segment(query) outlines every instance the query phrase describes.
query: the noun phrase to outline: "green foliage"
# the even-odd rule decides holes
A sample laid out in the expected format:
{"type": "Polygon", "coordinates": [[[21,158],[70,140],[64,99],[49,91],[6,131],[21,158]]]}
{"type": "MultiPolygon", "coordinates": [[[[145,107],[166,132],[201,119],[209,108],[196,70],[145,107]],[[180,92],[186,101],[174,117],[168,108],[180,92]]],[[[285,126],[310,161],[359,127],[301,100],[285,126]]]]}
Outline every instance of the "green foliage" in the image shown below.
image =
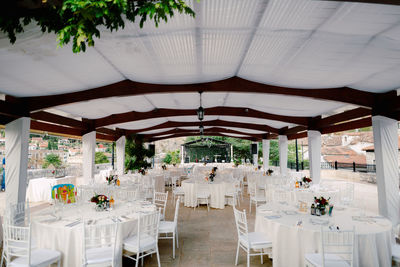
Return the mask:
{"type": "Polygon", "coordinates": [[[48,143],[48,150],[58,150],[58,142],[54,142],[53,140],[49,140],[48,143]]]}
{"type": "Polygon", "coordinates": [[[144,147],[142,137],[139,135],[131,135],[126,138],[125,155],[126,153],[125,165],[125,169],[128,170],[136,170],[141,168],[145,168],[145,169],[151,166],[151,164],[147,162],[147,160],[145,159],[152,157],[153,155],[152,151],[149,150],[144,147]]]}
{"type": "Polygon", "coordinates": [[[23,1],[8,1],[2,5],[0,12],[0,30],[8,35],[11,43],[15,43],[16,39],[16,34],[23,32],[23,28],[34,20],[43,32],[53,32],[57,34],[60,48],[72,40],[72,49],[74,53],[85,51],[87,46],[94,46],[94,38],[100,38],[100,28],[104,27],[111,31],[117,31],[125,26],[124,17],[128,21],[134,22],[137,17],[141,28],[146,20],[153,20],[157,27],[161,21],[167,22],[169,18],[173,17],[176,12],[185,14],[195,17],[194,11],[183,0],[79,0],[48,0],[43,3],[38,4],[33,1],[29,4],[23,1]]]}
{"type": "Polygon", "coordinates": [[[95,164],[109,163],[109,161],[106,155],[102,152],[95,152],[95,164]]]}
{"type": "Polygon", "coordinates": [[[179,150],[175,150],[177,151],[168,152],[163,160],[164,163],[169,164],[179,164],[180,162],[180,152],[179,150]]]}
{"type": "Polygon", "coordinates": [[[51,165],[55,167],[56,168],[58,168],[62,166],[62,164],[61,160],[58,155],[54,154],[48,154],[45,158],[43,166],[42,166],[44,169],[47,168],[51,165]]]}

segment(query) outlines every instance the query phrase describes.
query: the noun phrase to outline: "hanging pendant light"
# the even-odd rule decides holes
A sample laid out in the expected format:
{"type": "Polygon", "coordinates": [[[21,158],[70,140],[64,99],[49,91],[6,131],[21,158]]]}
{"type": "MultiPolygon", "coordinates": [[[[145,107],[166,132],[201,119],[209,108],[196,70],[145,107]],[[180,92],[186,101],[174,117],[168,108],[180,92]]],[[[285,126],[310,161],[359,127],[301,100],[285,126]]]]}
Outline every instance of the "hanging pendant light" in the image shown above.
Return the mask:
{"type": "Polygon", "coordinates": [[[200,97],[200,105],[198,109],[197,110],[197,114],[199,121],[202,121],[204,118],[204,114],[205,114],[204,110],[202,106],[202,99],[201,97],[203,92],[201,91],[199,91],[200,97]]]}
{"type": "Polygon", "coordinates": [[[200,125],[199,127],[200,135],[202,136],[204,133],[204,129],[203,125],[200,125]]]}

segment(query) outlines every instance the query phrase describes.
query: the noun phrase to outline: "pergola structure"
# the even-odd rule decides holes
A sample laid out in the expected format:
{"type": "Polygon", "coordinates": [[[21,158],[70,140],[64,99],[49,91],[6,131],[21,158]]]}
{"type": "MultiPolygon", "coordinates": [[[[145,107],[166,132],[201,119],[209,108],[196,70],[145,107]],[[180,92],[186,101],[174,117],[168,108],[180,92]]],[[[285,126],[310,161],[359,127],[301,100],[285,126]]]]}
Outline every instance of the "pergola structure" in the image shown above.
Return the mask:
{"type": "MultiPolygon", "coordinates": [[[[228,154],[231,162],[233,162],[233,146],[227,142],[215,139],[216,138],[207,137],[203,137],[196,140],[190,141],[185,143],[181,145],[181,163],[185,163],[185,158],[187,158],[188,150],[197,149],[216,147],[220,148],[220,151],[225,150],[224,153],[227,157],[228,154]]],[[[197,157],[196,158],[200,160],[202,159],[198,157],[197,157]]]]}
{"type": "Polygon", "coordinates": [[[373,126],[376,157],[380,212],[397,223],[399,209],[397,147],[397,124],[400,117],[400,75],[400,6],[398,1],[383,0],[333,1],[303,0],[229,0],[223,1],[201,0],[200,3],[190,1],[196,13],[196,19],[178,14],[166,24],[155,27],[149,22],[141,30],[137,24],[127,24],[124,30],[111,33],[103,29],[95,47],[79,55],[72,54],[71,47],[56,49],[56,37],[51,34],[44,34],[34,25],[28,25],[24,33],[19,35],[15,45],[11,45],[5,35],[0,35],[0,91],[5,95],[0,104],[0,123],[6,126],[7,199],[12,202],[25,200],[26,171],[28,155],[27,139],[30,129],[82,137],[84,156],[84,177],[89,180],[94,174],[94,148],[96,139],[117,141],[118,170],[123,171],[125,136],[131,133],[140,134],[149,142],[175,137],[199,135],[199,125],[203,125],[205,135],[240,137],[254,141],[263,140],[263,149],[269,149],[268,139],[279,138],[281,172],[286,173],[287,140],[309,136],[311,175],[315,182],[319,182],[321,134],[373,126]],[[202,91],[202,104],[205,110],[205,117],[201,124],[196,115],[200,97],[202,91]]]}

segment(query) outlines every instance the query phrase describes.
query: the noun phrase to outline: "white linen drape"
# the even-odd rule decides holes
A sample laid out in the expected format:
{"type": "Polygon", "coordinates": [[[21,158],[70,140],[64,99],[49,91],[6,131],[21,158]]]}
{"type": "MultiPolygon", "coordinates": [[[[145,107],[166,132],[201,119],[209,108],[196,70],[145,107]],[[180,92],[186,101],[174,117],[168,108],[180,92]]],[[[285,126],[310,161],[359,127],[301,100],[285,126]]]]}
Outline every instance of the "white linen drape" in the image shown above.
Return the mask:
{"type": "Polygon", "coordinates": [[[269,157],[270,145],[270,141],[266,139],[263,139],[262,142],[263,160],[263,166],[264,170],[267,170],[269,167],[269,157]]]}
{"type": "Polygon", "coordinates": [[[380,214],[388,218],[392,221],[393,225],[397,225],[399,218],[400,199],[399,198],[399,179],[398,150],[397,121],[386,117],[378,116],[373,116],[372,120],[374,143],[376,166],[376,172],[378,192],[378,205],[380,214]]]}
{"type": "Polygon", "coordinates": [[[11,122],[6,125],[5,132],[6,163],[5,171],[6,183],[6,205],[13,203],[24,202],[26,196],[27,178],[28,156],[30,122],[30,118],[22,117],[11,122]]]}
{"type": "Polygon", "coordinates": [[[95,164],[95,157],[96,137],[96,133],[97,132],[93,131],[82,136],[83,158],[83,175],[84,183],[89,183],[93,178],[94,180],[95,164]]]}
{"type": "Polygon", "coordinates": [[[116,142],[116,147],[117,165],[117,174],[119,175],[123,175],[124,173],[125,152],[126,137],[125,136],[121,136],[116,142]]]}
{"type": "Polygon", "coordinates": [[[281,175],[284,176],[287,174],[287,168],[288,150],[288,140],[287,136],[283,135],[279,135],[278,140],[279,138],[279,153],[280,169],[281,175]]]}
{"type": "Polygon", "coordinates": [[[308,134],[309,157],[310,163],[310,172],[311,180],[312,178],[314,184],[319,184],[320,180],[321,172],[321,134],[319,131],[309,130],[307,134],[308,134]]]}

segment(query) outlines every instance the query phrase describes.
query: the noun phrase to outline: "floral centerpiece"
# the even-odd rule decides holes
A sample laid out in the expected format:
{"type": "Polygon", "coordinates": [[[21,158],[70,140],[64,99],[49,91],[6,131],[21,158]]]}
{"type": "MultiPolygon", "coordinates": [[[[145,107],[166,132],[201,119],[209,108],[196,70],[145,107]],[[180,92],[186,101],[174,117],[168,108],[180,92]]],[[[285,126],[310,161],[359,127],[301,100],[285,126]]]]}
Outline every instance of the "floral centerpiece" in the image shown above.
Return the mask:
{"type": "Polygon", "coordinates": [[[312,179],[305,176],[301,179],[300,184],[300,186],[307,188],[309,188],[311,183],[312,183],[312,179]]]}
{"type": "Polygon", "coordinates": [[[139,169],[138,172],[143,175],[147,174],[146,173],[145,167],[144,169],[143,167],[139,169]]]}
{"type": "Polygon", "coordinates": [[[113,185],[111,184],[119,186],[120,184],[120,180],[119,180],[117,175],[111,175],[107,177],[106,176],[106,180],[108,184],[109,185],[113,185]]]}
{"type": "Polygon", "coordinates": [[[167,166],[164,164],[161,166],[163,170],[167,170],[167,166]]]}
{"type": "Polygon", "coordinates": [[[267,177],[268,176],[271,176],[273,172],[273,170],[272,169],[268,169],[266,172],[267,177]]]}
{"type": "Polygon", "coordinates": [[[217,167],[213,167],[210,174],[209,173],[209,177],[208,177],[211,182],[213,182],[216,175],[216,172],[218,168],[217,167]]]}
{"type": "Polygon", "coordinates": [[[112,205],[114,201],[111,197],[110,201],[105,195],[99,195],[97,194],[91,198],[91,202],[96,204],[96,210],[100,211],[105,210],[107,210],[109,207],[110,209],[110,203],[112,200],[112,205]]]}
{"type": "Polygon", "coordinates": [[[314,202],[316,205],[315,209],[319,209],[321,215],[324,215],[326,212],[326,206],[329,206],[329,202],[330,198],[326,199],[325,198],[321,196],[322,197],[316,198],[318,197],[314,197],[314,202]]]}

